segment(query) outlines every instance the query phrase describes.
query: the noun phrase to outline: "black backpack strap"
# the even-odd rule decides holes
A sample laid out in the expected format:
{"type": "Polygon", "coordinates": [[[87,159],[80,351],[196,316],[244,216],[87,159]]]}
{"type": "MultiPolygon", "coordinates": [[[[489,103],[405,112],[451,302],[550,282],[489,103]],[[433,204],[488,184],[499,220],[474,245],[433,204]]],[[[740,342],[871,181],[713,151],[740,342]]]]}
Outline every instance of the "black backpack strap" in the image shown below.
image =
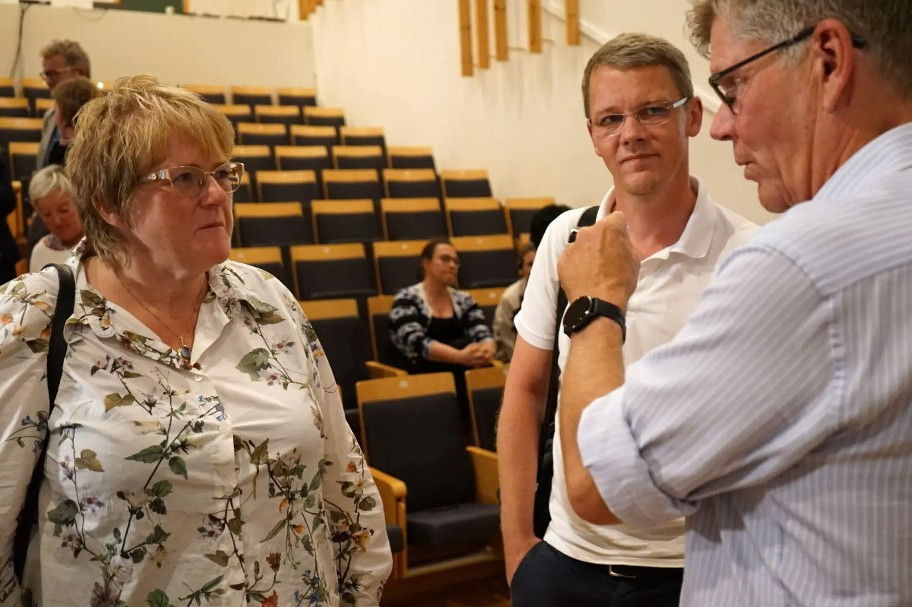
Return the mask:
{"type": "MultiPolygon", "coordinates": [[[[555,430],[555,422],[560,384],[559,353],[558,345],[563,314],[568,302],[562,288],[558,284],[558,289],[555,316],[555,324],[548,389],[545,411],[540,432],[538,458],[537,486],[534,500],[533,523],[535,535],[542,539],[550,522],[550,510],[549,506],[553,474],[553,441],[555,430]]],[[[599,207],[596,205],[589,208],[581,215],[576,228],[594,225],[599,207]]]]}
{"type": "MultiPolygon", "coordinates": [[[[47,364],[47,379],[49,402],[47,417],[44,422],[46,427],[55,402],[62,374],[62,369],[67,349],[63,331],[66,322],[73,312],[75,301],[75,280],[71,267],[61,264],[48,264],[45,268],[53,266],[57,272],[59,280],[58,296],[51,325],[47,364]]],[[[37,524],[38,501],[44,470],[44,462],[49,436],[45,435],[20,514],[14,538],[14,547],[13,562],[16,575],[21,582],[33,527],[37,524]]]]}

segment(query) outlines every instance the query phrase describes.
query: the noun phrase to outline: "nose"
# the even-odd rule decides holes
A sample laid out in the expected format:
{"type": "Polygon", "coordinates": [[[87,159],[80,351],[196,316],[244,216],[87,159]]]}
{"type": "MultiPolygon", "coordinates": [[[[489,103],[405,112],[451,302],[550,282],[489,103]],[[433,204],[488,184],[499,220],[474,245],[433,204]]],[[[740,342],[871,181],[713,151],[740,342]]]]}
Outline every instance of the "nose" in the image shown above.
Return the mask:
{"type": "Polygon", "coordinates": [[[716,113],[713,119],[710,131],[710,136],[714,139],[721,141],[726,141],[733,140],[734,136],[734,116],[730,108],[726,105],[722,104],[716,113]]]}
{"type": "Polygon", "coordinates": [[[208,174],[205,176],[206,180],[204,200],[204,204],[213,205],[219,205],[227,203],[229,199],[229,195],[218,183],[213,174],[208,174]]]}
{"type": "Polygon", "coordinates": [[[626,115],[619,131],[619,135],[622,141],[635,141],[643,138],[643,134],[646,129],[634,115],[626,115]]]}

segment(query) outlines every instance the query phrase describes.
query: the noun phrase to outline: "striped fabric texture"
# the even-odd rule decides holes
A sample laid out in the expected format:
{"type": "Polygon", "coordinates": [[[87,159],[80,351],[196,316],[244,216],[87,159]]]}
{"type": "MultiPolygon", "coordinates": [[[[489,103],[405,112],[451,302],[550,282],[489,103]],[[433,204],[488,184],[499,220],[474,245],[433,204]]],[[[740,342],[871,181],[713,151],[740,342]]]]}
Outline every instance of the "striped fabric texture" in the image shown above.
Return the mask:
{"type": "Polygon", "coordinates": [[[763,228],[748,245],[736,250],[725,263],[698,308],[676,339],[628,368],[625,386],[595,401],[584,412],[578,436],[584,460],[608,506],[627,524],[652,526],[683,515],[687,517],[683,606],[912,606],[912,123],[882,134],[847,161],[814,197],[763,228]]]}

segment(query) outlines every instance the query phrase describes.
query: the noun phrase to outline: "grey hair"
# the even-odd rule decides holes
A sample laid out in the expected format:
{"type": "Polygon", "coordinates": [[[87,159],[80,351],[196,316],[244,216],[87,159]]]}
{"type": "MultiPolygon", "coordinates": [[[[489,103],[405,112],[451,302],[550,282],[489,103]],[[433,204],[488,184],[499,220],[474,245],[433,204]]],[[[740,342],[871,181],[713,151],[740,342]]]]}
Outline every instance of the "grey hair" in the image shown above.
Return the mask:
{"type": "MultiPolygon", "coordinates": [[[[826,18],[834,18],[840,21],[854,34],[862,36],[866,40],[865,51],[873,60],[885,80],[893,83],[895,90],[905,97],[912,97],[912,62],[908,61],[912,53],[912,2],[908,0],[691,0],[692,5],[687,15],[687,23],[692,43],[703,56],[708,56],[712,24],[718,18],[725,18],[739,37],[748,40],[758,40],[775,44],[826,18]]],[[[802,57],[807,45],[799,45],[780,54],[787,61],[802,57]]]]}
{"type": "Polygon", "coordinates": [[[32,202],[56,192],[64,192],[72,196],[73,191],[71,181],[67,176],[62,166],[54,164],[45,167],[38,171],[33,175],[29,184],[29,197],[32,202]]]}

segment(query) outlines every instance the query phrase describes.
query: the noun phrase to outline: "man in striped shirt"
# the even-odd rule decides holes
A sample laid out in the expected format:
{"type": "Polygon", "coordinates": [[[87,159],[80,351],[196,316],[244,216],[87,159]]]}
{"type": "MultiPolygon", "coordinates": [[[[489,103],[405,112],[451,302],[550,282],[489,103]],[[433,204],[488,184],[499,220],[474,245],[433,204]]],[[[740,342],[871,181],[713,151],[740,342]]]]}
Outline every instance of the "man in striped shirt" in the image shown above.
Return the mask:
{"type": "Polygon", "coordinates": [[[569,301],[587,296],[608,302],[598,306],[584,300],[567,328],[572,334],[561,404],[561,434],[570,502],[580,516],[593,522],[654,526],[684,515],[687,520],[683,606],[912,606],[912,200],[912,3],[903,0],[695,0],[689,16],[693,39],[703,52],[711,45],[711,84],[723,101],[710,134],[733,143],[735,159],[758,185],[761,202],[769,210],[787,212],[727,259],[683,330],[669,343],[625,370],[622,362],[623,312],[636,283],[637,263],[626,234],[626,220],[618,212],[579,234],[558,266],[569,301]]]}

